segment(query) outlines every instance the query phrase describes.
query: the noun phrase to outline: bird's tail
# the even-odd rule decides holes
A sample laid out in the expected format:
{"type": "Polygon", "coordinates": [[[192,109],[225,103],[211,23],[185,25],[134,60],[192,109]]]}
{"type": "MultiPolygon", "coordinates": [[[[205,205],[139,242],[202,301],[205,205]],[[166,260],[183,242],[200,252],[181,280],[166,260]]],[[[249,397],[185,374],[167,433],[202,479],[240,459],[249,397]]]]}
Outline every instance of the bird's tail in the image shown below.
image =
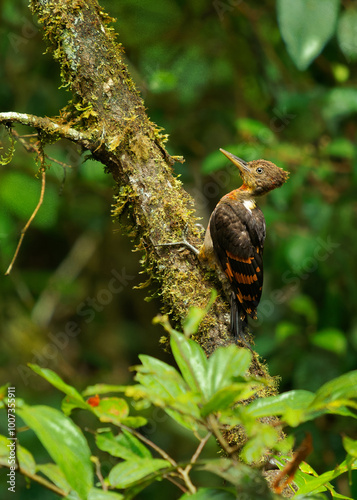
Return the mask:
{"type": "Polygon", "coordinates": [[[235,339],[241,340],[245,343],[246,335],[249,334],[248,325],[247,315],[243,308],[237,299],[236,295],[232,290],[231,295],[231,304],[230,327],[231,333],[234,335],[235,339]]]}

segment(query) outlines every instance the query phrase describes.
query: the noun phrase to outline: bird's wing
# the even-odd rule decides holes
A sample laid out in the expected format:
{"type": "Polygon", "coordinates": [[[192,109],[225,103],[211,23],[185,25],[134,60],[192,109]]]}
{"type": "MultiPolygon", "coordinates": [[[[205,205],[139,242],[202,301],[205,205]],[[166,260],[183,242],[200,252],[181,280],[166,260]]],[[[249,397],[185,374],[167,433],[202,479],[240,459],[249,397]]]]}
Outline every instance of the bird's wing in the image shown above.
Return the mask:
{"type": "Polygon", "coordinates": [[[210,231],[214,250],[223,270],[227,276],[238,301],[242,304],[243,308],[247,314],[254,318],[256,317],[256,308],[259,303],[262,291],[263,279],[263,262],[262,258],[265,236],[265,222],[264,217],[260,209],[256,207],[251,210],[247,209],[241,202],[220,202],[212,214],[210,221],[210,231]]]}

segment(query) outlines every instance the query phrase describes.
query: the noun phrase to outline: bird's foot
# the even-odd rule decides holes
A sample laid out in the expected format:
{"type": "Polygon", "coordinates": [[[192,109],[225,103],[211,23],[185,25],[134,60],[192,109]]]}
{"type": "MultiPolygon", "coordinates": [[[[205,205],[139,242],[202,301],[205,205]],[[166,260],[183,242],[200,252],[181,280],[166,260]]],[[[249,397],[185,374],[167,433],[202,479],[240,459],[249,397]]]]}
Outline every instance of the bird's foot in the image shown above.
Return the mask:
{"type": "MultiPolygon", "coordinates": [[[[188,230],[188,226],[187,224],[182,234],[182,240],[174,242],[165,243],[154,245],[158,247],[161,246],[181,246],[186,248],[193,252],[196,256],[199,254],[199,250],[189,243],[186,237],[187,235],[188,230]]],[[[178,251],[182,251],[185,249],[183,248],[178,251]]],[[[201,226],[202,227],[199,223],[197,226],[201,226]]]]}
{"type": "Polygon", "coordinates": [[[244,330],[246,331],[241,332],[237,335],[234,335],[234,339],[236,344],[240,347],[243,347],[250,350],[252,353],[253,351],[253,350],[250,343],[251,337],[250,333],[248,329],[244,330]]]}

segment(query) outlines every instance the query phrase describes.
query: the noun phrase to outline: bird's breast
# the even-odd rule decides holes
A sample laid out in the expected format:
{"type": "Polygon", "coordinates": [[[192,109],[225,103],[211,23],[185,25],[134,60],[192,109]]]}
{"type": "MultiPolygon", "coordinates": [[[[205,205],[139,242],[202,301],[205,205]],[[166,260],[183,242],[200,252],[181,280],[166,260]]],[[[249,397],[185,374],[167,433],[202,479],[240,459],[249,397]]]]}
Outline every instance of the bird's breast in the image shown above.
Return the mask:
{"type": "Polygon", "coordinates": [[[254,200],[252,199],[248,199],[243,201],[243,205],[251,214],[252,212],[252,211],[256,206],[256,204],[254,200]]]}

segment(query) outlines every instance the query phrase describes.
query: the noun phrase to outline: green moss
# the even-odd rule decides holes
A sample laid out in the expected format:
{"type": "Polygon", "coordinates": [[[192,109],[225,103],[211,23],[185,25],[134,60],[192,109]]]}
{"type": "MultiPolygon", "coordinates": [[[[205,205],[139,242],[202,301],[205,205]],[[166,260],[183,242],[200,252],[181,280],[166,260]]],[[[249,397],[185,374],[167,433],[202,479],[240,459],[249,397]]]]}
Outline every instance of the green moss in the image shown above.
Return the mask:
{"type": "Polygon", "coordinates": [[[133,189],[128,185],[120,186],[118,194],[113,197],[115,201],[112,205],[112,215],[115,219],[119,220],[122,215],[127,207],[129,203],[133,203],[135,196],[133,189]]]}
{"type": "MultiPolygon", "coordinates": [[[[9,146],[7,152],[6,151],[4,155],[2,152],[4,149],[1,145],[0,149],[0,165],[4,166],[10,163],[13,157],[15,150],[15,146],[16,142],[11,132],[11,128],[5,125],[5,129],[8,135],[9,141],[9,146]]],[[[4,144],[4,142],[1,143],[4,144]]]]}

